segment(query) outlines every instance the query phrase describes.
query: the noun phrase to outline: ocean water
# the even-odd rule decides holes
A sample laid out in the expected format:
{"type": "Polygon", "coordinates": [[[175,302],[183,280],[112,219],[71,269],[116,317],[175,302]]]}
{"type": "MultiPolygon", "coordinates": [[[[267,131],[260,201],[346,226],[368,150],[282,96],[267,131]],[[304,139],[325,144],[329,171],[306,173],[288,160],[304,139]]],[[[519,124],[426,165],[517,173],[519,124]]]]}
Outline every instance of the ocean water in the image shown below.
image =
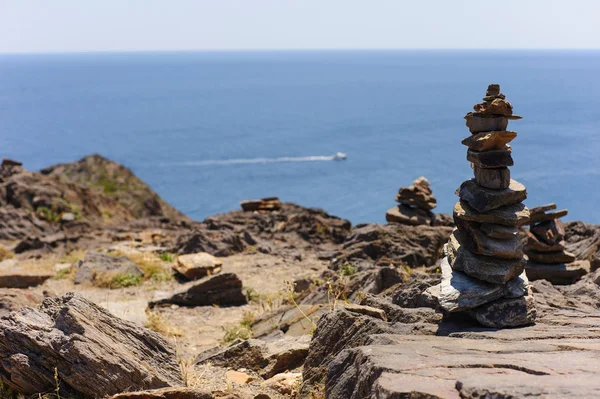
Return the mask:
{"type": "Polygon", "coordinates": [[[499,83],[521,119],[508,125],[519,134],[513,142],[513,177],[528,186],[528,207],[553,202],[570,211],[566,219],[600,223],[597,204],[600,199],[600,51],[317,51],[311,52],[165,53],[22,55],[0,55],[0,155],[22,161],[27,169],[36,170],[55,163],[72,161],[91,153],[100,153],[131,168],[166,200],[197,221],[213,214],[238,208],[241,200],[277,195],[283,200],[320,208],[355,222],[384,222],[385,211],[393,205],[397,190],[423,175],[430,179],[440,212],[450,212],[457,199],[453,191],[472,175],[461,140],[469,135],[463,117],[483,96],[488,83],[499,83]],[[346,161],[333,161],[330,156],[339,151],[349,155],[346,161]]]}

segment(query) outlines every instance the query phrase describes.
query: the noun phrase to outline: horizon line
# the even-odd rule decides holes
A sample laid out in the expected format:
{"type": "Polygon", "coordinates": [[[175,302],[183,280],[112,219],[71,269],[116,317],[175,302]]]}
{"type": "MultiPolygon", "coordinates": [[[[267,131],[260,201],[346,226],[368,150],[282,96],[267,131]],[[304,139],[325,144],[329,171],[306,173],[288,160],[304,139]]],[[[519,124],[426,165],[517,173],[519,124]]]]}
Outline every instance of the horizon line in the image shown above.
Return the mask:
{"type": "Polygon", "coordinates": [[[166,49],[144,50],[137,49],[123,50],[61,50],[39,51],[0,51],[0,55],[61,55],[84,54],[128,54],[137,53],[141,54],[164,53],[250,53],[305,52],[382,52],[405,51],[471,51],[475,52],[482,51],[571,51],[575,52],[580,51],[600,51],[600,47],[596,48],[510,48],[484,48],[472,47],[470,48],[296,48],[257,48],[247,49],[243,48],[235,49],[166,49]]]}

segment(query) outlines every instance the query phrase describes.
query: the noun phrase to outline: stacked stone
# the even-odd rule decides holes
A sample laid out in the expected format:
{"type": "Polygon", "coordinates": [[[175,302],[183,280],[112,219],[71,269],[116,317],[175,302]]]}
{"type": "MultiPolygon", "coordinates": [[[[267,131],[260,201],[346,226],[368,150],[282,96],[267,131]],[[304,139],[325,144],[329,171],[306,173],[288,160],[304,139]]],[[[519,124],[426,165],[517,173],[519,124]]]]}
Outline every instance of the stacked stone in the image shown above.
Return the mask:
{"type": "Polygon", "coordinates": [[[390,209],[386,213],[386,220],[390,223],[397,223],[409,225],[431,225],[434,219],[434,214],[430,211],[436,207],[437,201],[435,197],[432,193],[431,186],[428,180],[424,177],[419,177],[408,187],[400,187],[396,200],[400,205],[390,209]]]}
{"type": "Polygon", "coordinates": [[[269,197],[256,200],[248,200],[240,202],[243,211],[248,212],[259,212],[264,213],[281,209],[281,203],[278,197],[269,197]]]}
{"type": "Polygon", "coordinates": [[[474,105],[475,112],[468,113],[465,117],[469,129],[472,135],[461,142],[468,147],[467,158],[471,163],[474,171],[474,179],[465,181],[456,192],[459,198],[453,213],[456,228],[445,246],[446,258],[441,262],[442,276],[440,303],[446,312],[467,312],[483,325],[496,328],[524,325],[534,322],[536,314],[531,288],[525,272],[526,259],[518,229],[529,220],[529,211],[521,202],[526,199],[526,190],[523,185],[511,179],[508,167],[513,165],[510,143],[518,133],[505,130],[509,120],[522,118],[513,114],[512,106],[500,92],[500,85],[494,84],[489,86],[483,103],[474,105]]]}
{"type": "Polygon", "coordinates": [[[557,208],[556,204],[549,204],[531,209],[529,222],[530,228],[526,233],[527,237],[526,253],[529,259],[526,268],[527,275],[530,280],[544,279],[558,285],[572,284],[590,271],[590,262],[586,260],[576,261],[575,255],[566,251],[564,237],[565,233],[564,226],[560,218],[569,214],[566,209],[553,212],[557,208]]]}

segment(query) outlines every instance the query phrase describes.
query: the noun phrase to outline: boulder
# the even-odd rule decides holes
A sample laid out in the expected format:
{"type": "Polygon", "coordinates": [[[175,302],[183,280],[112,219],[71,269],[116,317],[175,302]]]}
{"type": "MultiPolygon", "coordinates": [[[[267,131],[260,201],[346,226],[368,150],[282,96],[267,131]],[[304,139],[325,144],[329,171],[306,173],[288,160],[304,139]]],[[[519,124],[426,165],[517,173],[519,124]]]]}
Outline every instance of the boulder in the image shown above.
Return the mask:
{"type": "Polygon", "coordinates": [[[174,304],[184,306],[210,306],[214,305],[223,306],[235,306],[242,305],[247,303],[247,299],[242,290],[242,283],[238,276],[232,273],[225,273],[219,275],[206,277],[197,281],[184,284],[183,286],[173,292],[156,292],[154,299],[148,304],[151,307],[174,304]]]}
{"type": "Polygon", "coordinates": [[[36,395],[40,392],[48,392],[55,389],[55,369],[59,374],[61,390],[80,394],[90,397],[105,397],[125,391],[184,386],[174,348],[158,334],[138,325],[118,318],[78,294],[70,293],[60,298],[45,299],[39,309],[25,308],[0,320],[0,374],[3,383],[17,392],[27,395],[36,395]]]}
{"type": "Polygon", "coordinates": [[[470,150],[479,151],[497,150],[503,148],[517,136],[517,133],[512,131],[490,131],[475,134],[463,140],[462,144],[468,147],[470,150]]]}
{"type": "Polygon", "coordinates": [[[474,278],[495,284],[505,284],[521,274],[525,268],[527,260],[524,256],[519,259],[501,259],[485,256],[476,255],[463,247],[458,240],[458,234],[454,233],[450,238],[446,248],[449,262],[453,270],[461,271],[474,278]]]}
{"type": "Polygon", "coordinates": [[[527,276],[531,280],[546,280],[556,285],[565,285],[572,284],[579,280],[590,271],[590,262],[584,260],[570,263],[554,264],[542,264],[534,262],[528,262],[526,269],[527,276]]]}
{"type": "Polygon", "coordinates": [[[88,252],[82,260],[77,263],[76,267],[77,269],[74,280],[74,284],[80,284],[86,282],[92,282],[103,275],[108,274],[115,274],[139,276],[144,276],[143,271],[133,262],[128,258],[124,256],[111,256],[107,254],[98,252],[88,252]]]}
{"type": "Polygon", "coordinates": [[[178,274],[189,280],[194,280],[219,273],[223,263],[219,258],[204,252],[192,254],[183,255],[177,256],[177,261],[173,268],[178,274]]]}
{"type": "Polygon", "coordinates": [[[465,201],[460,201],[456,203],[453,212],[454,220],[462,220],[472,222],[498,224],[508,226],[520,226],[527,223],[529,219],[529,212],[525,204],[519,203],[498,208],[484,213],[478,211],[473,208],[465,201]]]}
{"type": "Polygon", "coordinates": [[[481,168],[477,166],[474,166],[474,174],[477,184],[485,188],[494,189],[505,189],[509,187],[510,181],[510,171],[507,167],[495,168],[481,168]]]}
{"type": "Polygon", "coordinates": [[[477,211],[484,213],[503,207],[520,203],[527,198],[527,194],[525,186],[515,180],[511,180],[509,187],[503,190],[494,190],[485,188],[478,185],[475,179],[464,181],[457,191],[457,195],[464,201],[477,211]]]}
{"type": "Polygon", "coordinates": [[[507,145],[504,148],[496,150],[480,151],[467,150],[467,160],[472,163],[475,167],[482,168],[502,168],[515,165],[511,155],[512,151],[511,146],[507,145]]]}
{"type": "Polygon", "coordinates": [[[431,225],[433,216],[430,212],[424,211],[420,209],[411,207],[406,205],[401,205],[393,207],[386,212],[386,221],[390,223],[396,223],[410,225],[431,225]]]}
{"type": "Polygon", "coordinates": [[[239,342],[235,342],[221,351],[216,353],[200,354],[197,358],[195,363],[198,365],[209,363],[214,366],[226,367],[233,369],[240,369],[244,368],[254,371],[266,379],[270,378],[277,374],[287,371],[293,370],[303,365],[307,355],[310,340],[310,336],[306,335],[299,337],[285,337],[269,341],[254,339],[239,342]]]}

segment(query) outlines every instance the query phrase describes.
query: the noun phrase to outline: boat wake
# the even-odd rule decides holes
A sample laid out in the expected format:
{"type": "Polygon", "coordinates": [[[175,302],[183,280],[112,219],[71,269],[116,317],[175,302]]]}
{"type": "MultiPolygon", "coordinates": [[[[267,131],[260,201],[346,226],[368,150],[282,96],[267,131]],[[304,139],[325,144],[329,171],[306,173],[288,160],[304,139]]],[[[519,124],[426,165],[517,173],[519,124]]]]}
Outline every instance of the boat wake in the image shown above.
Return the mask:
{"type": "Polygon", "coordinates": [[[332,161],[340,159],[336,154],[332,156],[318,156],[296,157],[261,158],[239,159],[216,160],[192,161],[180,163],[180,165],[191,166],[227,165],[250,164],[288,163],[295,162],[315,162],[332,161]]]}

